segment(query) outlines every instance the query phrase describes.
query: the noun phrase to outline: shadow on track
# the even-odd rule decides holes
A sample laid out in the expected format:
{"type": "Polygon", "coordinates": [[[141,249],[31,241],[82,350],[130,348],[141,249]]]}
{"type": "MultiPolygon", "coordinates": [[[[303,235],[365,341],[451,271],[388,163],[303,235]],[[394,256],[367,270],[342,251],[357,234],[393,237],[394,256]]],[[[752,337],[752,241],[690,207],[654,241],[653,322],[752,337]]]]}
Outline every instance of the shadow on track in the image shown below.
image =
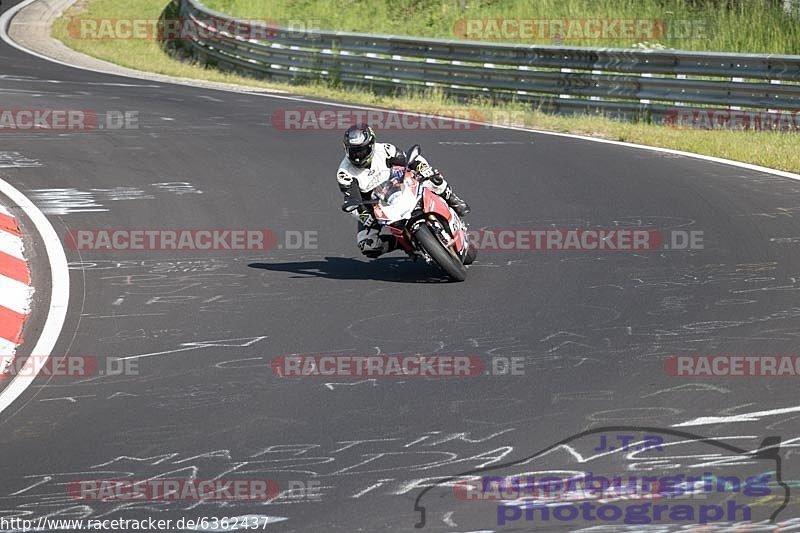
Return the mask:
{"type": "Polygon", "coordinates": [[[436,268],[427,265],[423,262],[414,262],[404,258],[381,258],[369,261],[364,261],[343,257],[326,257],[323,259],[311,261],[276,263],[250,263],[248,267],[279,272],[287,272],[297,274],[294,278],[317,277],[340,280],[372,280],[402,283],[434,283],[449,282],[448,278],[436,268]]]}

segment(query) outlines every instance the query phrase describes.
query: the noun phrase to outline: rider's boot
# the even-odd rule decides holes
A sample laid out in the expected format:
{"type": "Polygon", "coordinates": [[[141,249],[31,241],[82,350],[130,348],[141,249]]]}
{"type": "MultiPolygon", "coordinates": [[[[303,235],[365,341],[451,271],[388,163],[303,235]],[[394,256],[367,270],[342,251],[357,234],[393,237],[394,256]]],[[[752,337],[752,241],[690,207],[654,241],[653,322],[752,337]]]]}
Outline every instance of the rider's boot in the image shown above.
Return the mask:
{"type": "Polygon", "coordinates": [[[468,204],[454,193],[451,186],[448,185],[442,195],[448,204],[459,216],[463,216],[470,212],[470,208],[468,204]]]}

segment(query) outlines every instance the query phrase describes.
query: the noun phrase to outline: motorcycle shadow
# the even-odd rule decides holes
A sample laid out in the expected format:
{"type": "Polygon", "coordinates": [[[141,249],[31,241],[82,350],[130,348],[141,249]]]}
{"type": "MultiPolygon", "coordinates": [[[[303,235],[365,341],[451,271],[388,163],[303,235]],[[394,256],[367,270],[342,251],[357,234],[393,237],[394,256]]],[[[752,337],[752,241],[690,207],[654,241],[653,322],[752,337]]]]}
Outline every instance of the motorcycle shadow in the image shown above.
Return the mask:
{"type": "Polygon", "coordinates": [[[250,263],[248,267],[278,272],[285,272],[297,274],[291,278],[317,277],[340,280],[370,280],[403,283],[439,283],[449,281],[446,275],[437,268],[420,261],[415,262],[403,257],[383,257],[372,260],[362,260],[345,257],[326,257],[322,260],[275,263],[250,263]]]}

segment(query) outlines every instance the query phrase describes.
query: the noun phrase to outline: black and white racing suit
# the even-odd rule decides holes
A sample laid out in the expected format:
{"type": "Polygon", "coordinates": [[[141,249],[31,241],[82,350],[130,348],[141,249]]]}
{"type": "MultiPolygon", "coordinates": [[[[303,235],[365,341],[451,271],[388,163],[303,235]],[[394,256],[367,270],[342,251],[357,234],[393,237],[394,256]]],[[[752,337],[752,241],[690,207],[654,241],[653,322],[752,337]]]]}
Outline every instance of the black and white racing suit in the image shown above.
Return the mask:
{"type": "MultiPolygon", "coordinates": [[[[393,145],[389,143],[376,143],[370,165],[363,168],[357,167],[344,157],[337,170],[337,179],[340,189],[345,196],[345,200],[369,200],[372,190],[389,177],[388,171],[392,165],[405,165],[405,155],[393,145]]],[[[389,251],[393,243],[379,236],[380,228],[372,216],[372,209],[367,205],[350,213],[359,220],[357,235],[357,246],[365,256],[376,257],[389,251]]],[[[458,198],[454,195],[446,180],[425,180],[422,185],[428,187],[435,193],[441,196],[447,201],[458,198]]],[[[422,156],[418,156],[414,167],[418,172],[430,167],[429,163],[422,156]]]]}

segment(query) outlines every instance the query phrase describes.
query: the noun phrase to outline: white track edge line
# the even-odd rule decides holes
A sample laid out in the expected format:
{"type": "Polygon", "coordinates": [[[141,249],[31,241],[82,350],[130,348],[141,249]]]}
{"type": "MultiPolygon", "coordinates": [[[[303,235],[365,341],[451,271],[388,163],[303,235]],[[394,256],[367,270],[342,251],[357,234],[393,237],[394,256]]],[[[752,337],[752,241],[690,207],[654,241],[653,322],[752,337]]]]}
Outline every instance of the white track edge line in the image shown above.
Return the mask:
{"type": "MultiPolygon", "coordinates": [[[[452,121],[476,124],[498,128],[576,139],[585,141],[609,144],[643,150],[647,150],[697,159],[775,175],[800,181],[800,174],[722,158],[671,149],[566,133],[547,131],[524,127],[498,124],[447,117],[441,117],[452,121]]],[[[44,60],[68,67],[86,71],[153,82],[156,81],[146,76],[154,74],[142,71],[142,76],[129,73],[120,73],[70,64],[44,55],[15,43],[8,34],[7,30],[12,18],[21,10],[33,3],[41,0],[26,0],[11,8],[0,16],[0,38],[16,49],[44,60]]],[[[289,96],[260,92],[243,92],[221,87],[203,86],[198,84],[203,80],[189,81],[163,75],[172,79],[157,82],[162,83],[169,83],[206,89],[271,98],[297,101],[353,109],[404,112],[392,109],[331,102],[298,96],[289,96]]],[[[121,67],[132,70],[128,67],[121,67]]]]}
{"type": "MultiPolygon", "coordinates": [[[[0,191],[7,196],[23,210],[34,225],[42,240],[49,260],[51,275],[51,294],[47,317],[40,335],[31,353],[38,357],[39,372],[50,356],[64,325],[68,308],[70,292],[70,283],[67,259],[60,240],[54,228],[42,212],[21,192],[4,180],[0,179],[0,191]]],[[[29,358],[18,374],[0,394],[0,414],[6,409],[33,383],[32,374],[33,360],[29,358]]]]}
{"type": "Polygon", "coordinates": [[[25,365],[0,394],[0,414],[9,407],[35,380],[31,378],[33,368],[38,365],[37,374],[50,356],[64,325],[68,308],[70,292],[70,283],[67,259],[58,235],[46,216],[21,192],[5,180],[0,179],[0,191],[25,212],[35,227],[43,242],[50,265],[51,277],[51,291],[50,304],[42,331],[31,353],[38,356],[35,366],[33,359],[26,360],[25,365]]]}

